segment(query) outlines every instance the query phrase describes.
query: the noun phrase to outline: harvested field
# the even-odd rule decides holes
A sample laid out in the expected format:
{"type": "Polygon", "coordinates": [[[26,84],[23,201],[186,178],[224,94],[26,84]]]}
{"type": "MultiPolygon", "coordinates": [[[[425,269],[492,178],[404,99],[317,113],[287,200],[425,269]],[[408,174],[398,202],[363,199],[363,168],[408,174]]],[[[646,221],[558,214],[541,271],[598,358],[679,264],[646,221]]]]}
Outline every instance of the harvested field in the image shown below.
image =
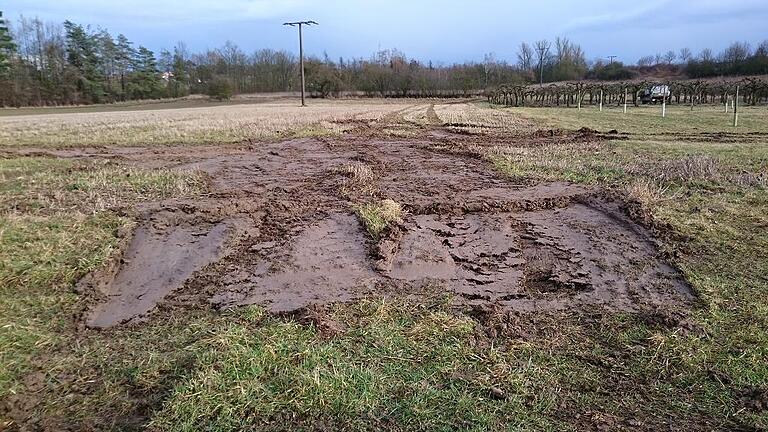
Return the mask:
{"type": "Polygon", "coordinates": [[[403,429],[505,428],[513,425],[531,429],[721,429],[764,425],[763,322],[762,261],[754,259],[766,239],[757,229],[765,226],[765,146],[732,132],[706,141],[695,130],[689,139],[621,130],[557,128],[552,118],[542,127],[515,109],[491,109],[483,104],[410,101],[395,103],[323,103],[305,112],[276,103],[213,108],[211,123],[200,123],[200,109],[107,113],[86,120],[78,114],[0,118],[4,131],[0,244],[11,258],[1,262],[7,337],[0,335],[12,348],[0,358],[7,365],[0,414],[10,428],[79,429],[234,430],[247,427],[282,430],[296,428],[403,429]],[[753,348],[739,348],[749,337],[758,340],[753,348]],[[29,131],[30,121],[40,125],[38,137],[29,131]],[[738,258],[725,248],[740,247],[738,258]]]}

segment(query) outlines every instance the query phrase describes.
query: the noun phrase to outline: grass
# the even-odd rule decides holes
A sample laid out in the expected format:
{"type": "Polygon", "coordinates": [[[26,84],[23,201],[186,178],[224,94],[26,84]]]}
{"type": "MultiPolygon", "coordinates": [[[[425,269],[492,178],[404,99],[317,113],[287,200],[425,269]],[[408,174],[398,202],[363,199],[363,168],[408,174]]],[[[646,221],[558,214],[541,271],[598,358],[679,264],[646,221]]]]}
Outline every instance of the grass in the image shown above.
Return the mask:
{"type": "Polygon", "coordinates": [[[402,218],[403,212],[400,204],[390,199],[385,199],[379,202],[363,204],[355,207],[355,211],[369,234],[374,239],[378,239],[391,224],[398,223],[402,218]]]}
{"type": "Polygon", "coordinates": [[[95,214],[102,211],[119,207],[128,207],[136,202],[155,200],[165,197],[192,195],[205,188],[206,177],[199,171],[146,170],[117,165],[96,166],[85,163],[76,163],[64,160],[22,157],[13,159],[0,160],[0,214],[56,214],[76,212],[87,214],[95,214]]]}
{"type": "Polygon", "coordinates": [[[298,138],[338,135],[351,128],[347,120],[361,118],[379,119],[403,107],[402,102],[368,102],[346,101],[342,102],[314,101],[302,109],[293,101],[274,101],[258,104],[230,104],[200,107],[149,110],[137,107],[132,111],[113,112],[107,107],[96,107],[96,112],[83,111],[30,115],[0,115],[0,148],[34,147],[39,148],[59,148],[101,146],[131,146],[213,144],[225,144],[284,138],[298,138]]]}
{"type": "MultiPolygon", "coordinates": [[[[213,430],[237,430],[257,426],[278,430],[309,428],[321,424],[330,429],[354,429],[380,427],[430,430],[458,428],[473,424],[476,430],[504,425],[499,413],[523,413],[527,402],[521,393],[501,402],[490,397],[490,388],[495,385],[511,389],[535,382],[538,369],[535,364],[519,371],[508,367],[509,357],[496,350],[477,350],[471,340],[476,326],[470,318],[451,315],[445,306],[427,308],[382,302],[363,301],[353,308],[338,308],[329,312],[327,319],[342,320],[348,329],[344,334],[329,340],[322,339],[316,328],[266,317],[258,326],[235,322],[203,342],[208,346],[197,360],[198,370],[178,385],[152,424],[162,430],[196,430],[213,426],[213,430]]],[[[533,412],[526,415],[529,427],[548,423],[533,412]]],[[[539,411],[547,411],[552,403],[542,399],[539,411]]]]}
{"type": "MultiPolygon", "coordinates": [[[[198,173],[140,169],[45,158],[0,159],[0,400],[0,427],[14,427],[7,412],[21,405],[30,414],[22,426],[53,429],[142,430],[192,431],[345,429],[352,430],[663,430],[759,430],[768,428],[768,415],[763,404],[768,390],[768,264],[767,144],[759,141],[721,142],[677,141],[650,133],[627,141],[497,148],[486,155],[496,168],[514,177],[571,181],[608,187],[636,198],[660,232],[663,251],[672,256],[701,298],[703,304],[685,316],[658,312],[618,314],[600,310],[559,314],[519,315],[496,310],[456,311],[440,292],[415,301],[375,298],[326,308],[294,318],[268,315],[258,306],[219,312],[204,310],[171,310],[144,325],[99,331],[77,328],[84,301],[73,289],[73,282],[108,258],[117,243],[116,232],[132,222],[115,210],[140,202],[174,196],[194,196],[205,191],[205,178],[198,173]]],[[[372,202],[356,209],[374,238],[401,215],[397,202],[372,202]]],[[[539,108],[520,111],[547,126],[614,128],[578,123],[567,110],[549,112],[539,108]]],[[[473,107],[454,123],[482,122],[484,112],[503,116],[511,129],[516,111],[473,107]]],[[[350,182],[370,183],[371,169],[363,164],[340,168],[350,182]]],[[[626,130],[643,131],[650,119],[636,117],[626,130]]],[[[441,119],[459,107],[434,107],[441,119]]],[[[763,125],[746,122],[743,132],[760,130],[763,125]]]]}
{"type": "Polygon", "coordinates": [[[113,216],[103,215],[98,217],[48,217],[44,218],[26,217],[0,217],[0,308],[2,312],[0,320],[0,397],[11,395],[22,385],[22,375],[31,369],[35,357],[54,348],[59,342],[58,333],[70,325],[69,317],[62,312],[76,310],[77,295],[70,289],[75,280],[97,267],[114,247],[113,232],[128,221],[113,216]]]}
{"type": "Polygon", "coordinates": [[[61,339],[59,332],[72,325],[69,314],[78,310],[78,297],[71,288],[75,280],[96,268],[110,254],[116,243],[116,232],[131,221],[109,210],[145,200],[163,198],[180,194],[193,195],[203,190],[204,182],[200,174],[193,172],[150,171],[124,167],[104,166],[41,158],[0,159],[0,312],[0,347],[0,397],[13,393],[20,384],[21,375],[32,366],[31,358],[56,346],[61,339]]]}

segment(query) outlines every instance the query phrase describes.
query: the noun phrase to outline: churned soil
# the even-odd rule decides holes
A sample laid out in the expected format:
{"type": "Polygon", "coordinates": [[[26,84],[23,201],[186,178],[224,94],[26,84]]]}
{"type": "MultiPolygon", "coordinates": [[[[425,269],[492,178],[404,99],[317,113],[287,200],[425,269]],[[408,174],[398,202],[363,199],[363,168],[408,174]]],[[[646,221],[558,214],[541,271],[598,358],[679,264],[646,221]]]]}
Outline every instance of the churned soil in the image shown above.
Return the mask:
{"type": "MultiPolygon", "coordinates": [[[[203,171],[209,178],[209,191],[202,197],[149,203],[130,211],[138,222],[110,263],[81,280],[78,287],[91,304],[82,318],[88,327],[101,328],[143,321],[169,308],[202,307],[227,308],[258,303],[273,312],[288,312],[313,305],[349,301],[360,297],[409,295],[425,288],[451,293],[459,304],[485,305],[529,312],[592,307],[629,311],[685,307],[693,301],[692,291],[678,270],[667,262],[651,232],[627,216],[622,203],[613,201],[597,189],[565,183],[520,184],[495,172],[477,149],[496,144],[492,139],[451,134],[443,129],[419,139],[349,136],[232,146],[99,149],[46,151],[56,157],[107,159],[129,165],[203,171]],[[354,213],[355,205],[389,198],[403,205],[404,217],[374,240],[354,213]],[[348,166],[360,167],[371,175],[355,178],[348,166]]],[[[601,137],[583,132],[538,134],[517,138],[517,145],[536,145],[544,140],[593,140],[601,137]]]]}

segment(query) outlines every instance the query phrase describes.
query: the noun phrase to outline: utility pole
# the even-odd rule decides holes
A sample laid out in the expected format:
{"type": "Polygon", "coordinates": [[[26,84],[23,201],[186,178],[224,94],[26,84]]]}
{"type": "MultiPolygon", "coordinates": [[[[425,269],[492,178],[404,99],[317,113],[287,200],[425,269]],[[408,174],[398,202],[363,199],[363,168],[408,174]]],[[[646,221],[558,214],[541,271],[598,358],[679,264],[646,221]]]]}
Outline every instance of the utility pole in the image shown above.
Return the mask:
{"type": "Polygon", "coordinates": [[[611,66],[614,62],[614,59],[618,58],[617,57],[616,55],[612,55],[608,56],[611,66]]]}
{"type": "Polygon", "coordinates": [[[309,26],[314,25],[318,25],[318,23],[314,21],[309,20],[305,21],[290,22],[284,23],[285,26],[298,27],[299,38],[300,60],[301,88],[301,105],[302,107],[306,106],[305,101],[305,74],[304,67],[303,44],[302,27],[305,25],[309,26]]]}

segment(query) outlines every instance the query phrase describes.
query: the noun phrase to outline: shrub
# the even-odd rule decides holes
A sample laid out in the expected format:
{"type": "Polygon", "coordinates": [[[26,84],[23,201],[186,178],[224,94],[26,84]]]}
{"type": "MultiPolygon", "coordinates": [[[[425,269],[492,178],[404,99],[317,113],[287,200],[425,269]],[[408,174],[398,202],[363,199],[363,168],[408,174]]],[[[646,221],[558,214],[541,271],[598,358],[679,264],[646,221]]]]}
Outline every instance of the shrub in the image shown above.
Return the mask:
{"type": "Polygon", "coordinates": [[[233,87],[231,82],[229,79],[222,77],[215,77],[208,83],[207,88],[206,94],[212,98],[219,100],[228,100],[232,98],[233,92],[233,87]]]}

